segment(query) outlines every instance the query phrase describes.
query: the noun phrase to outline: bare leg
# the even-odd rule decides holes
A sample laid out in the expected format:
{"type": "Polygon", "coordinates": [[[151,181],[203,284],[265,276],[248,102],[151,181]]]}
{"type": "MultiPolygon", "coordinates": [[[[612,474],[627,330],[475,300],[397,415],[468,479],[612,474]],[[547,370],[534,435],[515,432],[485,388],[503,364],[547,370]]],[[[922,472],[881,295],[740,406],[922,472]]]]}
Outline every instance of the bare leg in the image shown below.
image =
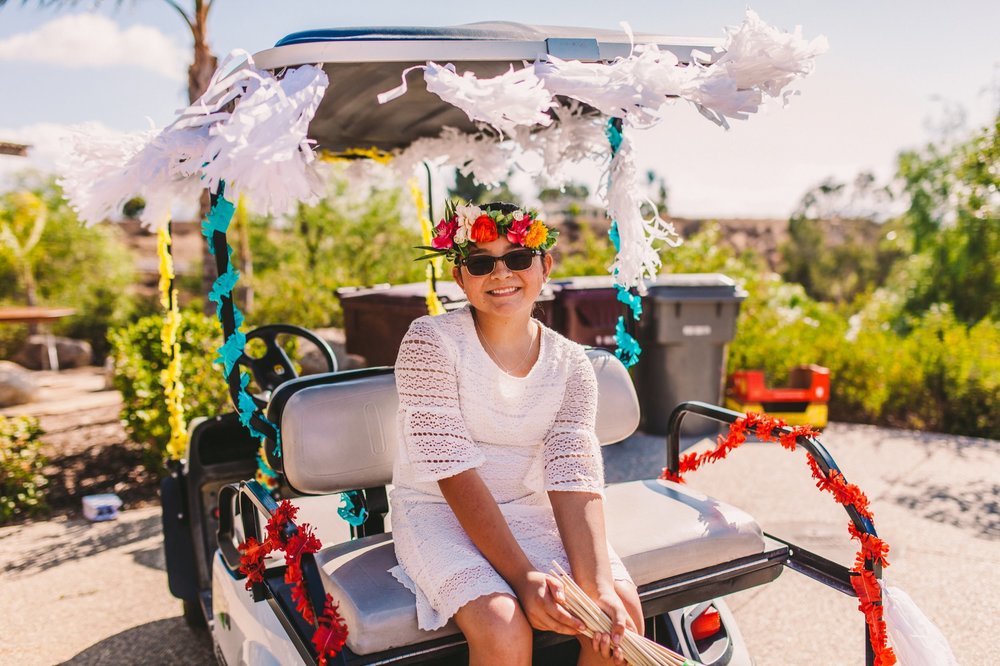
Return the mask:
{"type": "MultiPolygon", "coordinates": [[[[635,586],[629,582],[615,580],[615,589],[623,603],[634,627],[628,627],[642,634],[644,627],[644,620],[640,600],[635,586]]],[[[576,666],[595,666],[616,663],[612,660],[605,660],[600,653],[594,650],[592,640],[580,635],[581,652],[576,666]]]]}
{"type": "Polygon", "coordinates": [[[454,616],[468,643],[470,651],[470,666],[494,664],[515,665],[530,664],[532,655],[532,630],[516,599],[509,594],[497,593],[480,597],[463,606],[454,616]]]}

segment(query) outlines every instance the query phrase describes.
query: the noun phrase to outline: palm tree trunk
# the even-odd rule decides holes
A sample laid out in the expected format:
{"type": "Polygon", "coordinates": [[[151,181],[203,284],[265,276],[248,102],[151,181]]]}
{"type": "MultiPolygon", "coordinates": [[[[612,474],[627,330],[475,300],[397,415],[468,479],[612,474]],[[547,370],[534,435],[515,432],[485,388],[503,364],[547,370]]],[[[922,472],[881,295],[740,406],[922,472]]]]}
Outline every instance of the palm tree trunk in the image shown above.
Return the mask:
{"type": "MultiPolygon", "coordinates": [[[[207,43],[207,18],[210,5],[200,0],[196,0],[193,14],[188,18],[194,44],[194,59],[188,70],[188,95],[190,104],[195,102],[207,89],[218,62],[207,43]]],[[[217,275],[213,256],[210,250],[210,242],[207,238],[202,244],[202,294],[208,294],[217,275]]],[[[210,195],[207,189],[201,193],[199,204],[199,220],[205,220],[210,210],[210,195]]],[[[205,314],[212,314],[214,309],[211,303],[206,296],[203,307],[205,314]]]]}

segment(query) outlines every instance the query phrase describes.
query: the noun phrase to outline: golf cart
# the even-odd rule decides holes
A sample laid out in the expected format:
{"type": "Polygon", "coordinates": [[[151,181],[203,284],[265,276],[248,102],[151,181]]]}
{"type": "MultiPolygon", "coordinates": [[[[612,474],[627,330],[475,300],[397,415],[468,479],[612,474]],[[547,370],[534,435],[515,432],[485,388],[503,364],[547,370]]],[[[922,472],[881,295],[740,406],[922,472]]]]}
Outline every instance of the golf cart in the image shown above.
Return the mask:
{"type": "MultiPolygon", "coordinates": [[[[183,601],[188,622],[210,626],[219,663],[300,663],[393,664],[461,661],[468,651],[454,622],[432,633],[417,629],[414,597],[387,572],[395,563],[387,494],[397,442],[395,421],[398,402],[391,366],[339,372],[328,347],[308,331],[272,324],[246,335],[263,339],[267,354],[258,360],[245,356],[230,283],[215,294],[226,339],[226,373],[236,412],[193,422],[187,453],[162,485],[163,523],[170,590],[183,601]],[[282,511],[275,497],[288,500],[298,515],[281,523],[283,539],[299,533],[296,524],[309,523],[323,545],[315,552],[304,552],[292,568],[272,553],[253,577],[247,575],[247,552],[269,538],[264,526],[282,511]],[[274,337],[279,332],[299,334],[320,346],[330,372],[300,377],[274,337]],[[348,631],[343,648],[328,652],[316,646],[326,599],[332,599],[348,631]],[[270,489],[254,478],[260,464],[276,474],[277,489],[270,489]],[[241,366],[249,368],[260,393],[250,396],[241,366]]],[[[604,123],[606,100],[574,94],[570,66],[635,62],[653,53],[657,64],[698,73],[724,61],[717,43],[595,30],[542,28],[512,24],[479,24],[454,28],[346,29],[297,33],[252,58],[255,66],[286,80],[315,62],[330,82],[304,115],[310,141],[332,155],[362,157],[425,148],[448,127],[447,146],[492,151],[470,109],[477,98],[447,73],[472,72],[479,80],[502,79],[525,61],[544,61],[563,77],[547,77],[555,106],[545,107],[546,124],[563,129],[598,120],[598,135],[611,137],[611,180],[627,172],[621,122],[604,123]],[[376,103],[378,95],[396,87],[409,67],[425,67],[424,81],[410,80],[376,103]]],[[[765,533],[747,513],[669,480],[653,478],[610,485],[606,491],[609,538],[639,587],[648,636],[690,660],[713,665],[752,663],[735,622],[721,596],[773,581],[787,566],[853,596],[850,570],[765,533]]],[[[613,353],[589,350],[599,382],[598,437],[607,446],[631,436],[639,422],[638,399],[626,367],[613,353]]],[[[609,203],[613,219],[640,225],[618,228],[624,253],[638,252],[615,268],[633,307],[640,301],[643,258],[633,243],[667,236],[661,220],[648,225],[609,203]]],[[[675,475],[680,470],[681,424],[687,413],[734,424],[743,414],[693,401],[674,408],[665,445],[667,469],[675,475]]],[[[214,174],[213,212],[205,224],[221,277],[231,274],[224,222],[226,199],[221,176],[214,174]]],[[[576,640],[538,632],[535,647],[540,663],[572,663],[576,640]]],[[[722,123],[747,109],[714,104],[706,93],[696,100],[699,111],[722,123]]],[[[836,463],[816,440],[799,437],[825,474],[837,473],[836,463]]],[[[525,144],[542,140],[544,132],[511,132],[515,122],[505,115],[492,126],[525,144]]],[[[874,535],[872,523],[851,504],[846,509],[859,533],[874,535]]],[[[561,135],[558,154],[564,158],[581,141],[561,135]]],[[[510,84],[518,91],[535,85],[522,79],[510,84]]],[[[867,663],[876,663],[871,639],[867,641],[867,663]]],[[[218,93],[219,109],[234,100],[218,93]]],[[[619,204],[626,189],[608,193],[619,204]]],[[[868,569],[879,575],[879,562],[867,562],[868,569]]],[[[289,86],[289,99],[305,89],[289,86]]],[[[247,92],[235,107],[251,103],[247,92]]]]}

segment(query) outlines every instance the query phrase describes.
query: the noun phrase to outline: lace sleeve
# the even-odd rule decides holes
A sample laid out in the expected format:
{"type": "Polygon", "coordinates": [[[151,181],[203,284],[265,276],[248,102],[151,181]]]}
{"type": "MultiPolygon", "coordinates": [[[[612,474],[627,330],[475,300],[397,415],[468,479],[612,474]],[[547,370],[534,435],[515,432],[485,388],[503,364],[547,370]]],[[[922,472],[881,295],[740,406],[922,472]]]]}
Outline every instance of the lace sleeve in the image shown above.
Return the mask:
{"type": "Polygon", "coordinates": [[[553,424],[545,439],[544,456],[545,491],[576,491],[591,492],[603,495],[604,478],[602,457],[595,430],[597,405],[597,381],[593,367],[585,354],[580,353],[568,378],[564,397],[553,424]]]}
{"type": "Polygon", "coordinates": [[[395,367],[395,375],[401,410],[401,438],[416,481],[421,482],[436,481],[479,466],[484,462],[484,456],[470,436],[460,408],[454,359],[447,353],[443,339],[431,322],[417,319],[411,326],[401,344],[395,367]]]}

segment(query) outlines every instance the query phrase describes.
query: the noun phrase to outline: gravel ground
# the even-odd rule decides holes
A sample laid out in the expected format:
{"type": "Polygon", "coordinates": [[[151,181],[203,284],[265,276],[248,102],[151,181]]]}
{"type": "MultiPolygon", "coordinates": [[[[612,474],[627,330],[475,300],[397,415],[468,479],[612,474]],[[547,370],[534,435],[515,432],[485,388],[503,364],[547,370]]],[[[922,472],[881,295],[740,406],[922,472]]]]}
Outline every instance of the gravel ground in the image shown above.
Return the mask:
{"type": "MultiPolygon", "coordinates": [[[[0,528],[0,612],[5,628],[0,654],[1,664],[213,664],[208,635],[189,630],[181,618],[180,603],[167,592],[158,509],[149,506],[124,511],[117,522],[91,523],[66,515],[47,521],[0,528]]],[[[831,423],[823,438],[850,481],[857,483],[871,498],[880,534],[891,546],[888,582],[906,590],[949,639],[960,664],[1000,664],[999,586],[995,572],[1000,564],[1000,442],[831,423]]],[[[844,563],[852,562],[854,550],[846,534],[847,517],[836,503],[815,490],[802,455],[788,453],[773,445],[750,443],[723,462],[705,468],[688,478],[690,486],[748,510],[769,532],[844,563]]],[[[729,596],[728,600],[757,664],[863,664],[863,620],[854,600],[788,570],[774,584],[729,596]]],[[[662,438],[640,435],[605,451],[608,481],[655,477],[664,461],[662,438]]]]}

